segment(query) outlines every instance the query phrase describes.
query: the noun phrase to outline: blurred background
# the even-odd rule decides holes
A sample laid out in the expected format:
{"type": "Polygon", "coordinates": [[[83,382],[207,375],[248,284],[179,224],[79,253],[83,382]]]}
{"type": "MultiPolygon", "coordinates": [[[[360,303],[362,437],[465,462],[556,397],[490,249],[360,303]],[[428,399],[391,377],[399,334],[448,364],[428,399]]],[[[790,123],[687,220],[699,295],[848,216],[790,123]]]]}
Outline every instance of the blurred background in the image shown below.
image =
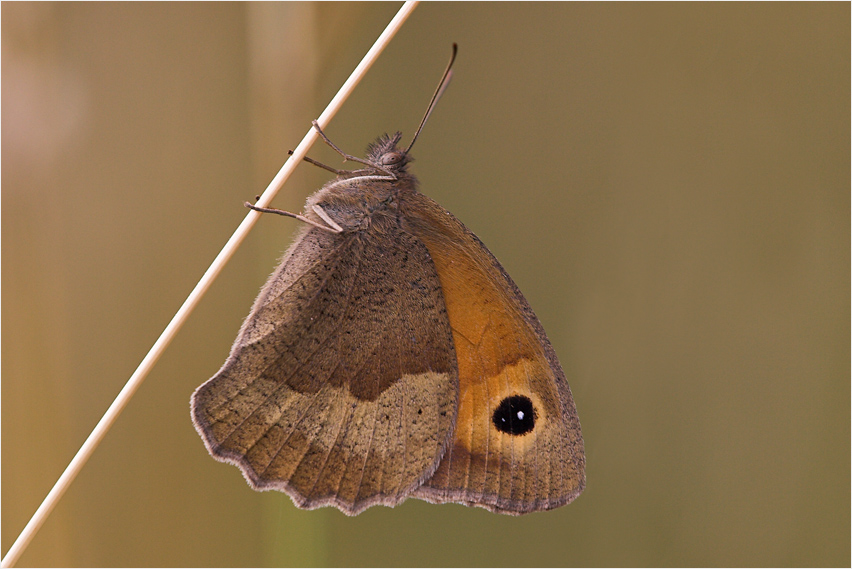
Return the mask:
{"type": "MultiPolygon", "coordinates": [[[[409,501],[394,509],[375,507],[352,519],[333,509],[298,511],[284,494],[252,492],[237,469],[210,459],[189,418],[189,395],[221,366],[259,288],[291,240],[298,222],[265,215],[210,291],[19,561],[24,566],[448,565],[452,566],[657,565],[848,565],[850,560],[850,5],[846,3],[679,4],[431,3],[420,6],[326,131],[341,148],[358,155],[380,133],[400,130],[410,140],[450,54],[452,41],[460,45],[453,81],[413,150],[422,190],[465,222],[503,263],[542,320],[571,384],[585,435],[588,485],[572,505],[515,519],[461,506],[409,501]]],[[[2,3],[2,548],[5,552],[245,213],[242,203],[261,192],[396,11],[399,3],[342,3],[2,3]]],[[[306,196],[329,179],[326,172],[304,165],[273,205],[299,211],[306,196]]],[[[317,144],[309,155],[335,166],[341,162],[329,149],[317,144]]]]}

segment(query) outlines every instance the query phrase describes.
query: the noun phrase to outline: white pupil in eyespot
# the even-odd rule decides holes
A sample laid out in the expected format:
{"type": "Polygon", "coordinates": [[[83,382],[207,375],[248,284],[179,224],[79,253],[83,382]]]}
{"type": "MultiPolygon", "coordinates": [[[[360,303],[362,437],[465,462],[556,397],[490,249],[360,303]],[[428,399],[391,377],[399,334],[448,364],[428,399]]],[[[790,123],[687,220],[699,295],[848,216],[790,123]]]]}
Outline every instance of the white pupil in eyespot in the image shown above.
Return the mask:
{"type": "Polygon", "coordinates": [[[524,412],[522,411],[518,411],[517,414],[517,416],[519,420],[523,420],[524,416],[524,412]]]}

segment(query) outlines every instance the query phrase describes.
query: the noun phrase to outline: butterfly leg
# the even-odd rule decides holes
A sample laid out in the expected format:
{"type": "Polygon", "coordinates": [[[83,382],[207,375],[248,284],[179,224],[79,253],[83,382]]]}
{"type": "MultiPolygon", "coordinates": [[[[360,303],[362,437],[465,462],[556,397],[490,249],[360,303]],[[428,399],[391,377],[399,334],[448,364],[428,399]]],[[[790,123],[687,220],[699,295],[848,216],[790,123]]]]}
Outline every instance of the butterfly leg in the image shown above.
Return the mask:
{"type": "Polygon", "coordinates": [[[343,230],[337,223],[332,220],[324,210],[319,205],[314,205],[313,209],[317,214],[327,225],[318,223],[302,215],[274,208],[264,208],[255,206],[245,201],[245,206],[253,210],[263,213],[272,213],[293,218],[309,224],[322,230],[337,234],[342,232],[343,230]]]}
{"type": "Polygon", "coordinates": [[[312,206],[313,211],[335,231],[333,232],[339,233],[343,232],[342,227],[337,224],[322,208],[322,207],[316,204],[312,206]]]}
{"type": "MultiPolygon", "coordinates": [[[[339,176],[342,175],[352,173],[348,170],[343,170],[334,168],[325,164],[310,158],[306,156],[303,160],[311,164],[331,172],[339,176]]],[[[288,154],[291,155],[295,152],[292,150],[288,150],[288,154]]]]}

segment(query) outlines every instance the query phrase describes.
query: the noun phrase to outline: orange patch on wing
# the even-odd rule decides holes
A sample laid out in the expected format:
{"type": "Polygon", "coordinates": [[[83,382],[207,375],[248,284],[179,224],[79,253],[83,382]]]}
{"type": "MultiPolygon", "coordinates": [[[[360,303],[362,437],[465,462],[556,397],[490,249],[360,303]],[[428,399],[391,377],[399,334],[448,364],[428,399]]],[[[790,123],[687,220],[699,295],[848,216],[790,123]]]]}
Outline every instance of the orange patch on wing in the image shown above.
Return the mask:
{"type": "Polygon", "coordinates": [[[533,339],[526,337],[526,324],[505,296],[476,264],[464,253],[459,250],[444,252],[450,255],[434,255],[435,249],[430,245],[430,251],[437,268],[456,346],[456,352],[460,370],[463,366],[476,371],[465,376],[472,381],[482,381],[486,378],[497,376],[504,367],[525,358],[532,359],[536,356],[533,339]]]}
{"type": "Polygon", "coordinates": [[[462,245],[433,240],[427,234],[422,236],[436,265],[452,330],[459,369],[459,410],[456,424],[455,445],[477,453],[505,455],[534,444],[535,437],[523,437],[523,443],[515,436],[511,442],[491,425],[492,410],[505,398],[514,395],[524,395],[530,398],[538,412],[539,426],[545,426],[549,415],[559,415],[553,373],[537,339],[510,297],[500,290],[495,280],[496,272],[492,267],[491,274],[471,257],[462,245]]]}

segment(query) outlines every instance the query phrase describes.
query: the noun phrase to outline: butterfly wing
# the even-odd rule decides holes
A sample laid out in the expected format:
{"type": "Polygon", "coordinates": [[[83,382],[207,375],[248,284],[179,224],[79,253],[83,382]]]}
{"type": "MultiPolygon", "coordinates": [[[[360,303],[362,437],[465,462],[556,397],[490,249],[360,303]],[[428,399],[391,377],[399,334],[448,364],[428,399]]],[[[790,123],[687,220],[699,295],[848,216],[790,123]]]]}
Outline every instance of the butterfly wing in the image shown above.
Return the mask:
{"type": "Polygon", "coordinates": [[[554,351],[538,319],[513,281],[478,238],[451,214],[423,194],[413,194],[404,208],[412,233],[426,245],[437,268],[453,334],[459,373],[459,412],[453,440],[437,471],[413,496],[433,502],[458,502],[511,514],[550,509],[571,502],[585,486],[585,462],[582,435],[571,392],[554,351]]]}
{"type": "Polygon", "coordinates": [[[287,492],[298,506],[308,508],[332,504],[351,516],[374,504],[396,505],[433,474],[449,442],[456,416],[458,391],[456,366],[446,309],[439,293],[440,284],[425,246],[408,234],[358,232],[335,235],[311,227],[296,241],[262,290],[240,332],[225,364],[216,375],[196,390],[192,398],[192,418],[210,453],[217,459],[237,465],[255,489],[277,489],[287,492]]]}

